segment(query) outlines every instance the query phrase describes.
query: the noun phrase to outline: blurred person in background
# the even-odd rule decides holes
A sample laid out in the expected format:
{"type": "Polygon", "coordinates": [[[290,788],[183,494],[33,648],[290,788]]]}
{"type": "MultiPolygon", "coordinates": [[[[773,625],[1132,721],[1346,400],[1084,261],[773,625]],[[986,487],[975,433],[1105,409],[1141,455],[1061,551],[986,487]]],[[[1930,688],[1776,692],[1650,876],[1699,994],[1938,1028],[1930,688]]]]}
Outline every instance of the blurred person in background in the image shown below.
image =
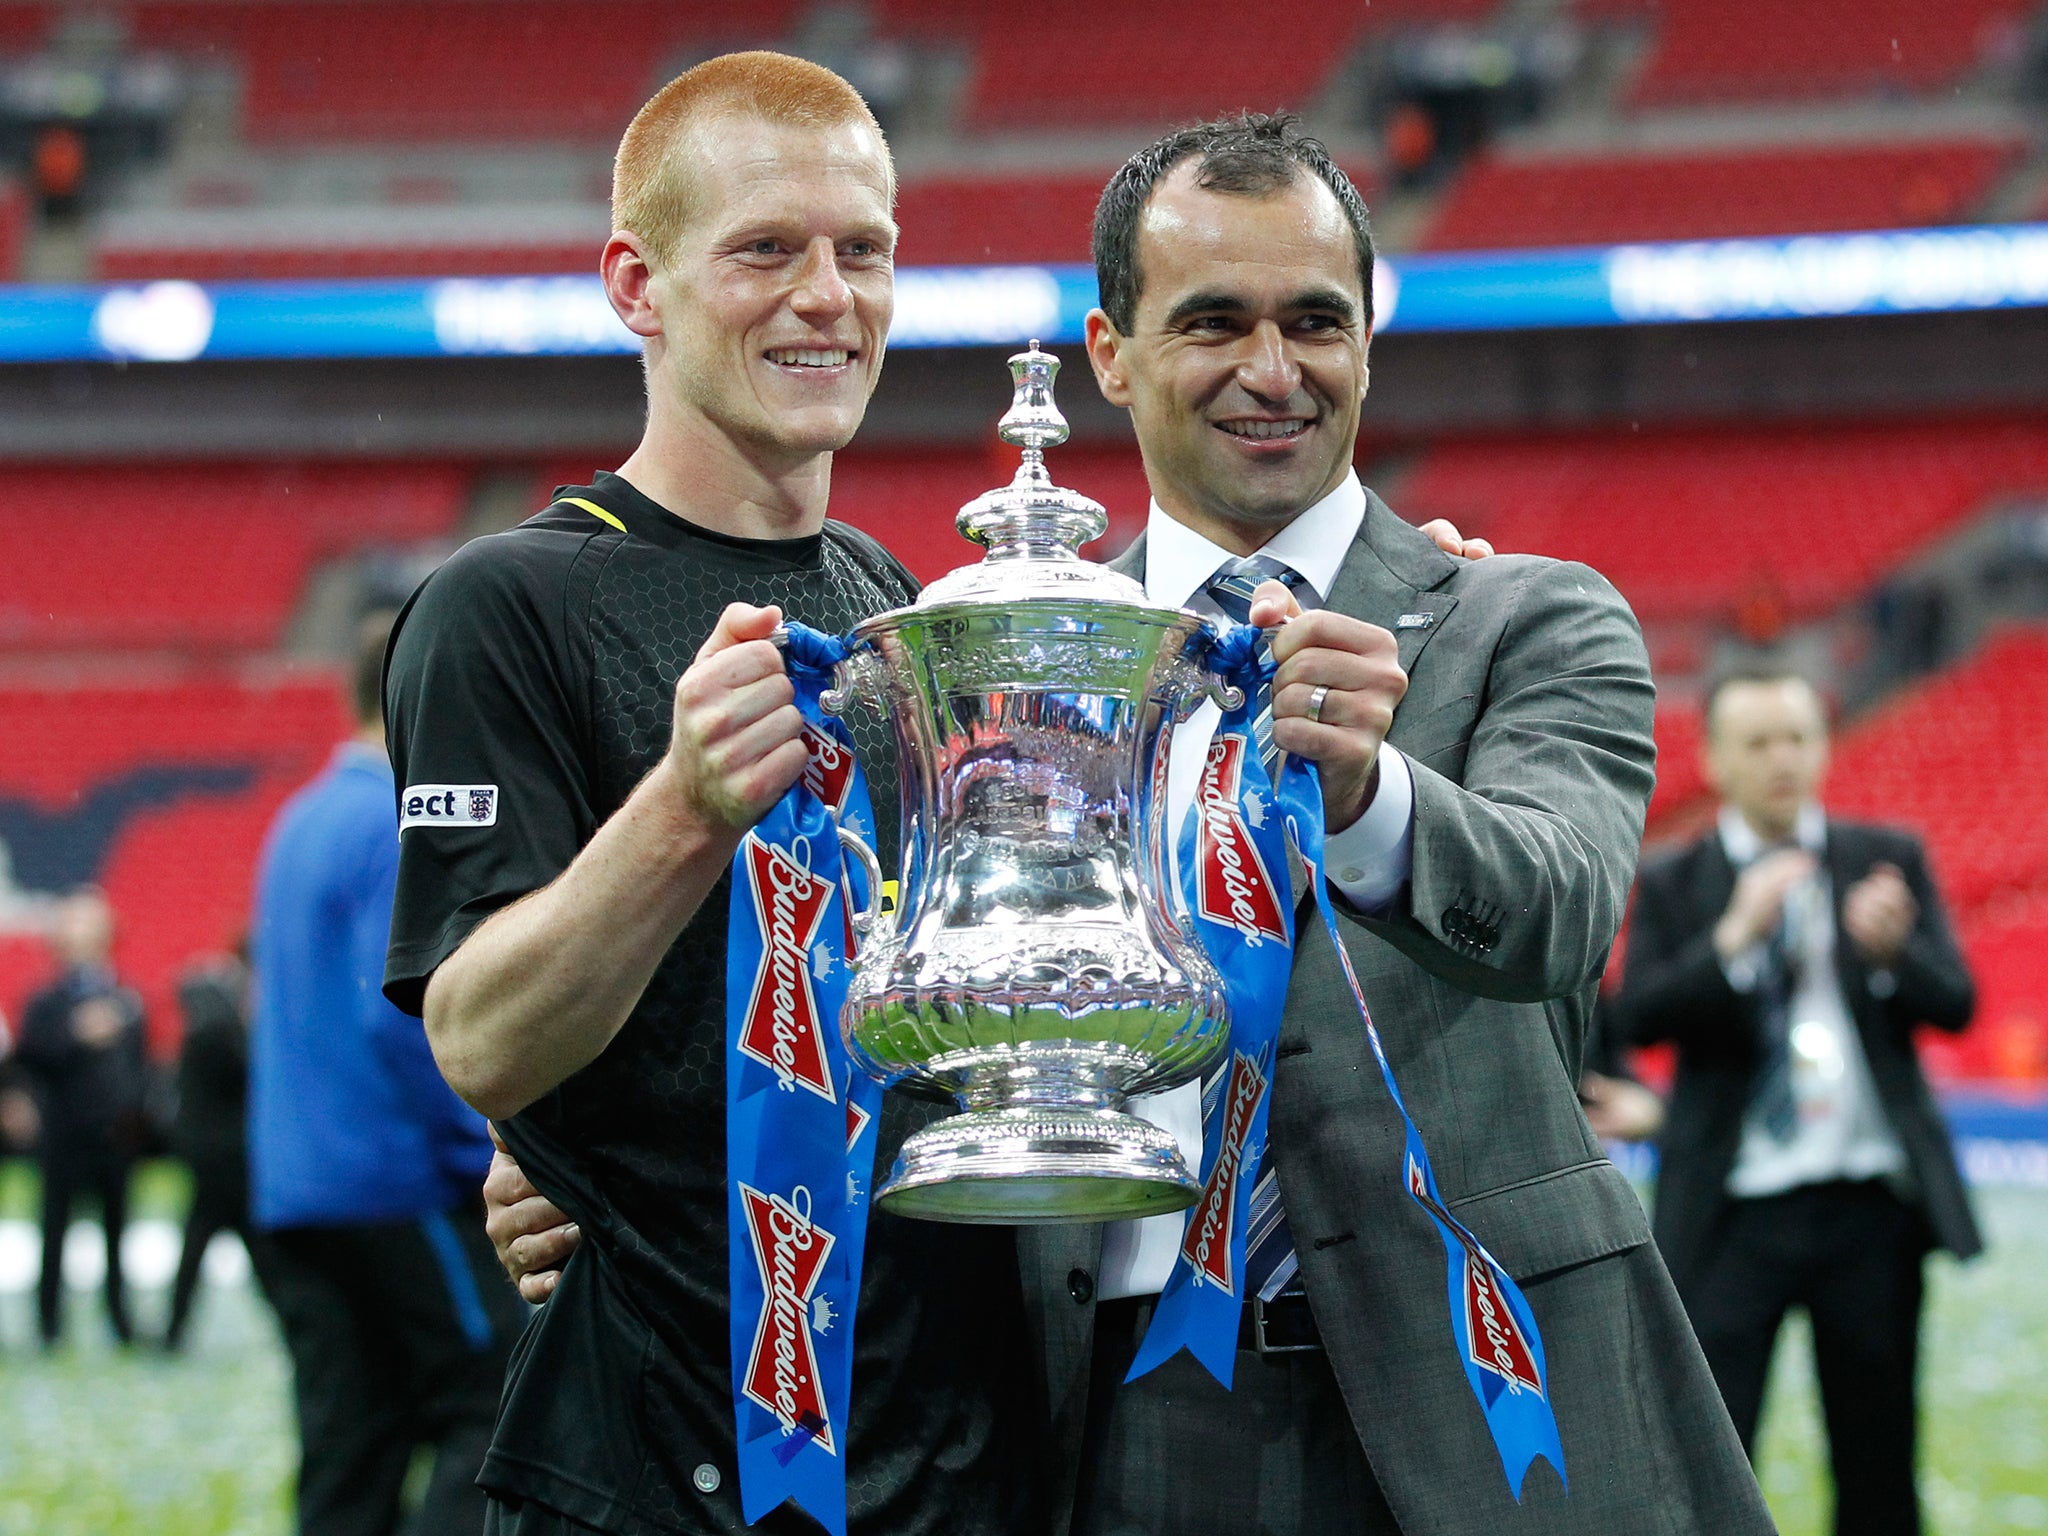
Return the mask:
{"type": "Polygon", "coordinates": [[[145,1138],[144,1109],[147,1087],[143,1008],[138,994],[120,982],[111,960],[116,918],[104,895],[95,888],[81,888],[61,900],[55,911],[50,940],[60,969],[55,980],[31,998],[24,1011],[17,1059],[35,1100],[42,1182],[42,1261],[38,1300],[41,1337],[46,1349],[62,1338],[62,1255],[74,1198],[83,1189],[100,1202],[106,1253],[105,1287],[109,1323],[121,1344],[133,1342],[121,1258],[130,1173],[145,1138]]]}
{"type": "Polygon", "coordinates": [[[1723,801],[1717,827],[1687,848],[1645,866],[1639,879],[1619,1010],[1635,1043],[1675,1042],[1679,1052],[1655,1202],[1657,1238],[1746,1448],[1753,1448],[1774,1341],[1788,1307],[1809,1312],[1837,1498],[1835,1530],[1842,1536],[1919,1532],[1915,1482],[1917,1345],[1925,1253],[1938,1245],[1965,1259],[1982,1247],[1947,1134],[1912,1047],[1916,1025],[1960,1031],[1970,1020],[1974,992],[1917,839],[1903,830],[1832,819],[1817,799],[1829,756],[1826,712],[1817,691],[1793,671],[1761,666],[1720,679],[1706,701],[1708,779],[1723,801]]]}
{"type": "Polygon", "coordinates": [[[189,971],[180,981],[178,995],[184,1026],[177,1078],[177,1104],[171,1139],[174,1152],[189,1165],[193,1194],[185,1222],[164,1347],[174,1352],[182,1347],[208,1244],[220,1231],[235,1231],[254,1258],[257,1248],[249,1218],[246,1108],[248,1067],[247,969],[242,957],[222,955],[189,971]]]}
{"type": "Polygon", "coordinates": [[[492,1151],[484,1122],[441,1081],[419,1024],[387,1003],[380,989],[399,854],[394,790],[384,746],[379,678],[391,617],[381,613],[362,622],[353,671],[354,736],[337,748],[326,769],[283,807],[266,840],[255,893],[249,1142],[254,1224],[268,1236],[259,1246],[260,1272],[292,1357],[302,1456],[298,1482],[298,1530],[305,1536],[385,1536],[401,1523],[401,1492],[416,1448],[433,1447],[434,1465],[413,1529],[438,1536],[482,1531],[485,1501],[474,1483],[488,1439],[511,1341],[522,1313],[481,1232],[478,1190],[492,1151]]]}
{"type": "Polygon", "coordinates": [[[8,1020],[0,1014],[0,1156],[32,1153],[39,1135],[40,1119],[32,1093],[25,1081],[16,1054],[16,1042],[8,1020]]]}

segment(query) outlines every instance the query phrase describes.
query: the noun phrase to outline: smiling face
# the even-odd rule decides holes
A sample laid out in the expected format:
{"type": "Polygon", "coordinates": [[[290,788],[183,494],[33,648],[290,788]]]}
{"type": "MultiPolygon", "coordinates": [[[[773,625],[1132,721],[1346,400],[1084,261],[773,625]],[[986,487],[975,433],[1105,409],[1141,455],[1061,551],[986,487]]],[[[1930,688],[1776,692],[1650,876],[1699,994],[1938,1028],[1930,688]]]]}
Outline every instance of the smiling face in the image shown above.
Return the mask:
{"type": "Polygon", "coordinates": [[[1367,379],[1368,331],[1356,240],[1335,197],[1319,179],[1305,174],[1272,194],[1250,195],[1203,190],[1192,159],[1166,176],[1144,211],[1135,250],[1142,282],[1130,335],[1122,335],[1100,310],[1089,316],[1089,352],[1106,399],[1129,409],[1154,496],[1167,513],[1225,547],[1249,553],[1339,484],[1350,468],[1367,379]]]}
{"type": "Polygon", "coordinates": [[[684,430],[708,426],[765,467],[782,469],[846,445],[858,427],[878,377],[893,306],[893,226],[889,164],[878,136],[863,122],[816,128],[772,123],[749,113],[710,118],[683,136],[670,153],[689,157],[691,207],[666,260],[655,263],[646,294],[660,321],[646,349],[654,410],[674,410],[684,430]]]}

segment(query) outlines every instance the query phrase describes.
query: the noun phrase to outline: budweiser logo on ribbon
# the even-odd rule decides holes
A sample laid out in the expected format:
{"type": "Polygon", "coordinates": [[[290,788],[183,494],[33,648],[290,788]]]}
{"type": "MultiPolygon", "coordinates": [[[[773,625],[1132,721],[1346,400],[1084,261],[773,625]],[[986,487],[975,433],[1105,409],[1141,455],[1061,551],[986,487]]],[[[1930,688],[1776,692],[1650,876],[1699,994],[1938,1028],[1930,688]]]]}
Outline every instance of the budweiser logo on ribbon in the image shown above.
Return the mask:
{"type": "Polygon", "coordinates": [[[743,847],[750,896],[758,917],[762,938],[762,955],[736,1048],[775,1073],[779,1087],[789,1092],[800,1086],[830,1101],[837,1101],[811,973],[811,955],[828,908],[833,886],[810,871],[808,840],[799,838],[788,851],[749,834],[743,847]]]}
{"type": "Polygon", "coordinates": [[[1452,1221],[1447,1210],[1430,1193],[1420,1165],[1411,1157],[1407,1164],[1409,1189],[1414,1198],[1448,1225],[1464,1251],[1464,1292],[1469,1356],[1473,1364],[1501,1378],[1511,1393],[1527,1390],[1543,1397],[1543,1386],[1530,1345],[1514,1315],[1491,1262],[1461,1225],[1452,1221]]]}
{"type": "Polygon", "coordinates": [[[1223,1120],[1218,1152],[1201,1198],[1187,1222],[1182,1248],[1196,1281],[1211,1283],[1228,1292],[1235,1292],[1233,1236],[1238,1207],[1237,1195],[1246,1145],[1267,1080],[1252,1057],[1238,1051],[1224,1090],[1223,1120]]]}
{"type": "Polygon", "coordinates": [[[855,759],[851,750],[828,734],[807,722],[803,730],[803,739],[810,753],[801,777],[805,787],[836,815],[844,814],[854,781],[855,759]]]}
{"type": "Polygon", "coordinates": [[[827,1452],[837,1454],[811,1334],[829,1329],[833,1318],[825,1298],[813,1296],[836,1237],[813,1221],[810,1189],[798,1184],[787,1195],[765,1194],[743,1183],[740,1187],[750,1241],[765,1295],[744,1378],[744,1396],[775,1416],[785,1436],[801,1431],[827,1452]]]}
{"type": "Polygon", "coordinates": [[[1253,837],[1240,804],[1240,788],[1247,742],[1238,732],[1219,732],[1210,748],[1198,790],[1197,858],[1199,866],[1198,899],[1201,917],[1235,928],[1250,945],[1266,939],[1285,945],[1289,937],[1278,891],[1253,837]]]}

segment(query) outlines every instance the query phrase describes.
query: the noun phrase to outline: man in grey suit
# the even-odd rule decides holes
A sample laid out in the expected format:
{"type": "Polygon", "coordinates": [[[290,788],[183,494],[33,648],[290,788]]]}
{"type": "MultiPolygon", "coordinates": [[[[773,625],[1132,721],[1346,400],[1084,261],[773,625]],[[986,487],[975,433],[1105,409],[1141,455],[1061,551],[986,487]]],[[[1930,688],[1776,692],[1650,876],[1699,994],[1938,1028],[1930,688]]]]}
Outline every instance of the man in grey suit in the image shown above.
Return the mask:
{"type": "MultiPolygon", "coordinates": [[[[1089,354],[1105,397],[1130,411],[1154,496],[1147,534],[1122,561],[1156,600],[1225,612],[1258,579],[1250,620],[1286,623],[1275,639],[1274,744],[1318,761],[1348,950],[1450,1207],[1524,1289],[1541,1329],[1570,1492],[1546,1461],[1532,1466],[1516,1501],[1453,1345],[1439,1235],[1402,1184],[1403,1125],[1375,1065],[1335,953],[1307,905],[1276,1057],[1267,1170],[1276,1170],[1284,1254],[1246,1316],[1230,1393],[1184,1354],[1131,1383],[1123,1379],[1179,1243],[1178,1220],[1026,1233],[1027,1295],[1035,1297],[1061,1468],[1079,1468],[1071,1526],[1078,1536],[1207,1536],[1218,1531],[1728,1535],[1772,1525],[1633,1193],[1584,1122],[1574,1090],[1587,1018],[1631,882],[1652,774],[1651,682],[1638,628],[1623,600],[1591,569],[1535,557],[1451,558],[1360,486],[1351,469],[1371,331],[1372,255],[1362,202],[1324,152],[1285,119],[1245,118],[1174,133],[1126,163],[1103,196],[1094,239],[1104,307],[1089,317],[1089,354]]],[[[1146,1106],[1162,1123],[1199,1138],[1199,1109],[1185,1089],[1146,1106]]],[[[1175,738],[1175,763],[1201,758],[1200,715],[1175,738]]]]}

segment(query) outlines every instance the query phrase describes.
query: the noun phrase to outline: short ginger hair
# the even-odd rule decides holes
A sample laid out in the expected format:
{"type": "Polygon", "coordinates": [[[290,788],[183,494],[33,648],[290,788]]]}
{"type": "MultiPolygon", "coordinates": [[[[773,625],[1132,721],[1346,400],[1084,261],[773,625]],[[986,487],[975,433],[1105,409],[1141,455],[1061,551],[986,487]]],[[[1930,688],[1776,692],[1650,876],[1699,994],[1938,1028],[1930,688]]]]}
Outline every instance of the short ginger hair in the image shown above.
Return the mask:
{"type": "Polygon", "coordinates": [[[612,187],[613,228],[638,235],[656,264],[666,264],[692,211],[693,173],[676,149],[694,127],[715,116],[749,114],[778,125],[823,129],[856,122],[874,130],[889,175],[891,202],[894,196],[894,171],[880,126],[861,95],[837,73],[807,60],[770,51],[748,51],[719,55],[684,72],[661,89],[639,110],[622,138],[616,155],[612,187]]]}

